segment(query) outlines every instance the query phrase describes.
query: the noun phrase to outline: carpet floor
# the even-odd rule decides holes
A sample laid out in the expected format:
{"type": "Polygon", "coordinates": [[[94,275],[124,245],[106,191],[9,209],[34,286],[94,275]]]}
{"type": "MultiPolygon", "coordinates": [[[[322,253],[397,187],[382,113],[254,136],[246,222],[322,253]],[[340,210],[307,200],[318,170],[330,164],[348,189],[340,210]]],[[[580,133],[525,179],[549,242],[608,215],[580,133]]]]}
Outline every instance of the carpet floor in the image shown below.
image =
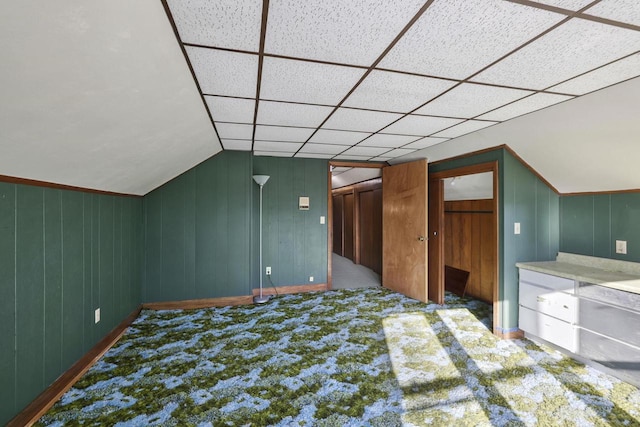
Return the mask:
{"type": "Polygon", "coordinates": [[[499,340],[488,329],[491,316],[488,304],[447,295],[445,306],[421,303],[380,287],[280,296],[265,305],[218,308],[189,311],[143,311],[127,332],[39,421],[38,425],[112,425],[121,426],[158,425],[397,426],[445,425],[450,426],[571,426],[640,425],[640,391],[634,387],[528,340],[499,340]]]}

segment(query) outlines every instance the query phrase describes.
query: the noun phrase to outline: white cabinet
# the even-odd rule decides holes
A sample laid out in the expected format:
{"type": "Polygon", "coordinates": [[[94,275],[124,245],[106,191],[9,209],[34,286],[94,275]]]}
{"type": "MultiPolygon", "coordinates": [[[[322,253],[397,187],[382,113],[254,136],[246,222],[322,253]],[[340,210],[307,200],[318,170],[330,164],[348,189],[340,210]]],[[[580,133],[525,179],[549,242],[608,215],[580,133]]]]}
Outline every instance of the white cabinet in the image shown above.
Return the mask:
{"type": "Polygon", "coordinates": [[[578,331],[576,325],[578,321],[578,301],[575,295],[575,282],[572,280],[528,270],[520,269],[519,298],[519,327],[526,333],[537,337],[573,352],[578,351],[578,331]]]}

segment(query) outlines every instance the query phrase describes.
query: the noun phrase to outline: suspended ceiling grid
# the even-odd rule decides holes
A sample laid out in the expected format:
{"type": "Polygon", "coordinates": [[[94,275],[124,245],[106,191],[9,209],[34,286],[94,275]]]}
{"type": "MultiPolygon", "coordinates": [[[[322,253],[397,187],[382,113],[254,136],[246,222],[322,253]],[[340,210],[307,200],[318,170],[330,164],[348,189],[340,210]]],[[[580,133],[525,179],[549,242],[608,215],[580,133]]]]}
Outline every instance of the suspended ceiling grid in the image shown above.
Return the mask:
{"type": "Polygon", "coordinates": [[[355,160],[389,161],[511,119],[577,97],[640,75],[640,2],[628,0],[558,0],[536,1],[469,0],[401,1],[363,0],[351,1],[243,1],[167,0],[168,11],[225,150],[251,150],[257,155],[355,160]]]}

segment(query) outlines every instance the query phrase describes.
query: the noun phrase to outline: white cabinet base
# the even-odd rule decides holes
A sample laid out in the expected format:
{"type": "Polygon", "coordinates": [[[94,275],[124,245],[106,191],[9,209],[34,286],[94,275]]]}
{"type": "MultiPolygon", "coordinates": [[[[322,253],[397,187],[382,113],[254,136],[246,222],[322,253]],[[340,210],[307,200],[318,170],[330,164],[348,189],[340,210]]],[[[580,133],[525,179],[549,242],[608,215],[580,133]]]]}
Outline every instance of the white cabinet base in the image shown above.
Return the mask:
{"type": "Polygon", "coordinates": [[[578,334],[576,326],[555,318],[522,306],[519,307],[519,321],[520,329],[529,334],[536,336],[544,340],[575,353],[578,348],[578,334]]]}

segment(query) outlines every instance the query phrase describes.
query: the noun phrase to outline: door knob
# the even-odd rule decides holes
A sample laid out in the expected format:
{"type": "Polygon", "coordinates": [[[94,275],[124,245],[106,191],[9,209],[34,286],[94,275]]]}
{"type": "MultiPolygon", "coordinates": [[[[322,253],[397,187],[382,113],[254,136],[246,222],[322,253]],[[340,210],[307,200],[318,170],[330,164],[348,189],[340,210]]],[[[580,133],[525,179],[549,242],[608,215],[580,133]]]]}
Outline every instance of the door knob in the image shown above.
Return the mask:
{"type": "Polygon", "coordinates": [[[418,239],[420,241],[425,241],[425,237],[423,236],[419,236],[418,239]]]}

